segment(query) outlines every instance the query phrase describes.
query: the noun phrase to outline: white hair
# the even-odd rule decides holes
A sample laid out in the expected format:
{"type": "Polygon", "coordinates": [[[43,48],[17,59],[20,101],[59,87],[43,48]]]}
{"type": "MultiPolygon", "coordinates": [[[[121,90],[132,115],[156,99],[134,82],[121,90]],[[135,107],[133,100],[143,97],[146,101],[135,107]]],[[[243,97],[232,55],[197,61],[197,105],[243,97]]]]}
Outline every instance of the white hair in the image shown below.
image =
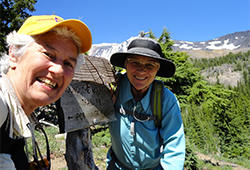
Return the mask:
{"type": "MultiPolygon", "coordinates": [[[[9,34],[8,34],[6,38],[7,46],[8,47],[12,46],[12,52],[14,56],[15,57],[19,57],[23,55],[24,53],[28,48],[31,43],[35,42],[35,38],[41,35],[30,36],[30,35],[19,34],[15,31],[14,31],[9,34]]],[[[74,42],[77,47],[78,53],[77,59],[77,63],[75,69],[76,70],[80,69],[81,66],[84,62],[84,58],[83,54],[80,53],[82,45],[81,39],[77,36],[73,30],[70,30],[65,26],[61,27],[56,27],[52,29],[49,31],[47,32],[52,32],[58,35],[63,37],[68,38],[74,42]]],[[[3,74],[7,74],[9,67],[9,55],[5,53],[4,53],[2,57],[0,57],[0,74],[5,73],[3,74]]]]}

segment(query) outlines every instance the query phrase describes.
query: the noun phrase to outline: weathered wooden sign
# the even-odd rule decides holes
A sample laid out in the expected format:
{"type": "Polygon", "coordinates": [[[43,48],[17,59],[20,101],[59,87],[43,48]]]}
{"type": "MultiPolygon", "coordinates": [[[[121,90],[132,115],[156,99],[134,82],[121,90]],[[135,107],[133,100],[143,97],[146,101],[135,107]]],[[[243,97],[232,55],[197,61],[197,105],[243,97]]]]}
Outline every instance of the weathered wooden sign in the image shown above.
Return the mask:
{"type": "Polygon", "coordinates": [[[109,89],[105,84],[112,82],[114,82],[114,74],[112,69],[109,63],[106,59],[88,56],[87,60],[85,62],[80,71],[76,72],[73,80],[59,100],[56,103],[58,115],[59,123],[60,133],[70,132],[86,128],[92,125],[101,124],[105,124],[111,121],[115,120],[113,103],[109,89]]]}
{"type": "Polygon", "coordinates": [[[59,125],[60,129],[60,133],[63,133],[83,129],[92,125],[101,124],[105,124],[111,121],[115,120],[113,103],[111,97],[109,89],[104,85],[97,84],[89,82],[82,82],[72,81],[59,101],[57,102],[57,108],[59,103],[62,109],[62,113],[59,113],[58,116],[61,123],[59,125]]]}

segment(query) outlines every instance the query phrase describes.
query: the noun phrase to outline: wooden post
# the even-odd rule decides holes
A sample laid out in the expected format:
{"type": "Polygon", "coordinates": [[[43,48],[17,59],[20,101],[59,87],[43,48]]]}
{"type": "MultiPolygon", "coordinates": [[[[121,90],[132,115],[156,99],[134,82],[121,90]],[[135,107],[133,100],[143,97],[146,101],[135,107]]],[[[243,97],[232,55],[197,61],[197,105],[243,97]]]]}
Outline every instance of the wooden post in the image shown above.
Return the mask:
{"type": "Polygon", "coordinates": [[[114,72],[107,59],[88,56],[86,56],[84,65],[82,66],[80,71],[76,72],[73,80],[60,99],[56,102],[59,124],[60,133],[64,133],[67,132],[66,145],[66,153],[65,157],[67,164],[69,170],[98,170],[98,167],[95,165],[93,155],[90,126],[98,124],[105,124],[115,119],[113,103],[110,92],[106,85],[111,82],[115,82],[114,72]]]}
{"type": "Polygon", "coordinates": [[[91,133],[88,127],[84,129],[71,132],[67,133],[66,144],[66,153],[65,158],[67,162],[68,169],[71,170],[98,170],[98,167],[95,165],[93,155],[91,137],[90,138],[91,133]]]}

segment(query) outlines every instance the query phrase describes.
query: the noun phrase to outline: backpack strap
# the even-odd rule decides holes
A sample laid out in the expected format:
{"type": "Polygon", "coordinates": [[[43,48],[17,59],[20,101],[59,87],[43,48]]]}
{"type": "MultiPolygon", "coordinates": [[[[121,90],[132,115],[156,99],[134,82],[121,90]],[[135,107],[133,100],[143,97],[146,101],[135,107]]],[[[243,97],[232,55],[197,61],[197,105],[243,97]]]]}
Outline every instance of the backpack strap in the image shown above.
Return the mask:
{"type": "Polygon", "coordinates": [[[162,90],[164,86],[162,81],[154,80],[153,85],[153,86],[151,94],[151,108],[153,115],[157,117],[157,119],[155,119],[155,123],[158,128],[161,128],[162,110],[161,112],[161,99],[163,90],[162,90]]]}
{"type": "Polygon", "coordinates": [[[30,168],[31,170],[33,169],[50,170],[51,166],[50,157],[50,151],[48,139],[46,134],[41,123],[38,120],[34,114],[33,112],[29,117],[31,120],[32,121],[28,124],[27,125],[29,128],[31,132],[32,137],[33,155],[34,161],[32,162],[30,162],[30,168]],[[42,154],[41,153],[37,142],[36,141],[34,131],[37,129],[41,130],[45,137],[47,150],[47,158],[43,158],[42,154]],[[39,155],[41,160],[39,161],[38,162],[38,157],[37,152],[39,155]]]}
{"type": "Polygon", "coordinates": [[[160,134],[160,130],[161,126],[162,117],[161,100],[163,92],[164,85],[162,81],[154,80],[153,85],[152,91],[151,94],[151,107],[153,115],[157,117],[156,121],[155,119],[155,124],[158,128],[159,129],[158,131],[160,138],[160,153],[164,152],[163,151],[163,139],[160,134]]]}

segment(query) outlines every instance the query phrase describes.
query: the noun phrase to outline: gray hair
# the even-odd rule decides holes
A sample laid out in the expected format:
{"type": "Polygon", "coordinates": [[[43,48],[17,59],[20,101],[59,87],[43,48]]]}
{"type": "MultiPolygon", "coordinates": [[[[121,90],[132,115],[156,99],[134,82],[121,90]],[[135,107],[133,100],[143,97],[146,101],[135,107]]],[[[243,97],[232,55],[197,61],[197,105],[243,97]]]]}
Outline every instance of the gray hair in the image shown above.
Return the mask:
{"type": "MultiPolygon", "coordinates": [[[[30,36],[32,35],[29,35],[19,34],[15,31],[14,31],[9,34],[8,34],[6,39],[7,45],[8,47],[12,46],[12,50],[14,57],[18,57],[23,55],[26,50],[28,49],[29,45],[35,42],[35,38],[41,35],[30,36]]],[[[81,50],[82,44],[81,39],[77,36],[73,30],[70,30],[65,26],[61,27],[56,27],[47,32],[51,32],[55,33],[55,34],[63,37],[68,38],[74,42],[77,47],[78,53],[77,59],[77,63],[75,69],[75,71],[79,69],[84,62],[84,58],[83,54],[80,53],[80,48],[81,50]]],[[[7,74],[9,67],[9,55],[5,53],[4,53],[2,57],[0,57],[0,74],[5,73],[3,74],[7,74]]]]}

